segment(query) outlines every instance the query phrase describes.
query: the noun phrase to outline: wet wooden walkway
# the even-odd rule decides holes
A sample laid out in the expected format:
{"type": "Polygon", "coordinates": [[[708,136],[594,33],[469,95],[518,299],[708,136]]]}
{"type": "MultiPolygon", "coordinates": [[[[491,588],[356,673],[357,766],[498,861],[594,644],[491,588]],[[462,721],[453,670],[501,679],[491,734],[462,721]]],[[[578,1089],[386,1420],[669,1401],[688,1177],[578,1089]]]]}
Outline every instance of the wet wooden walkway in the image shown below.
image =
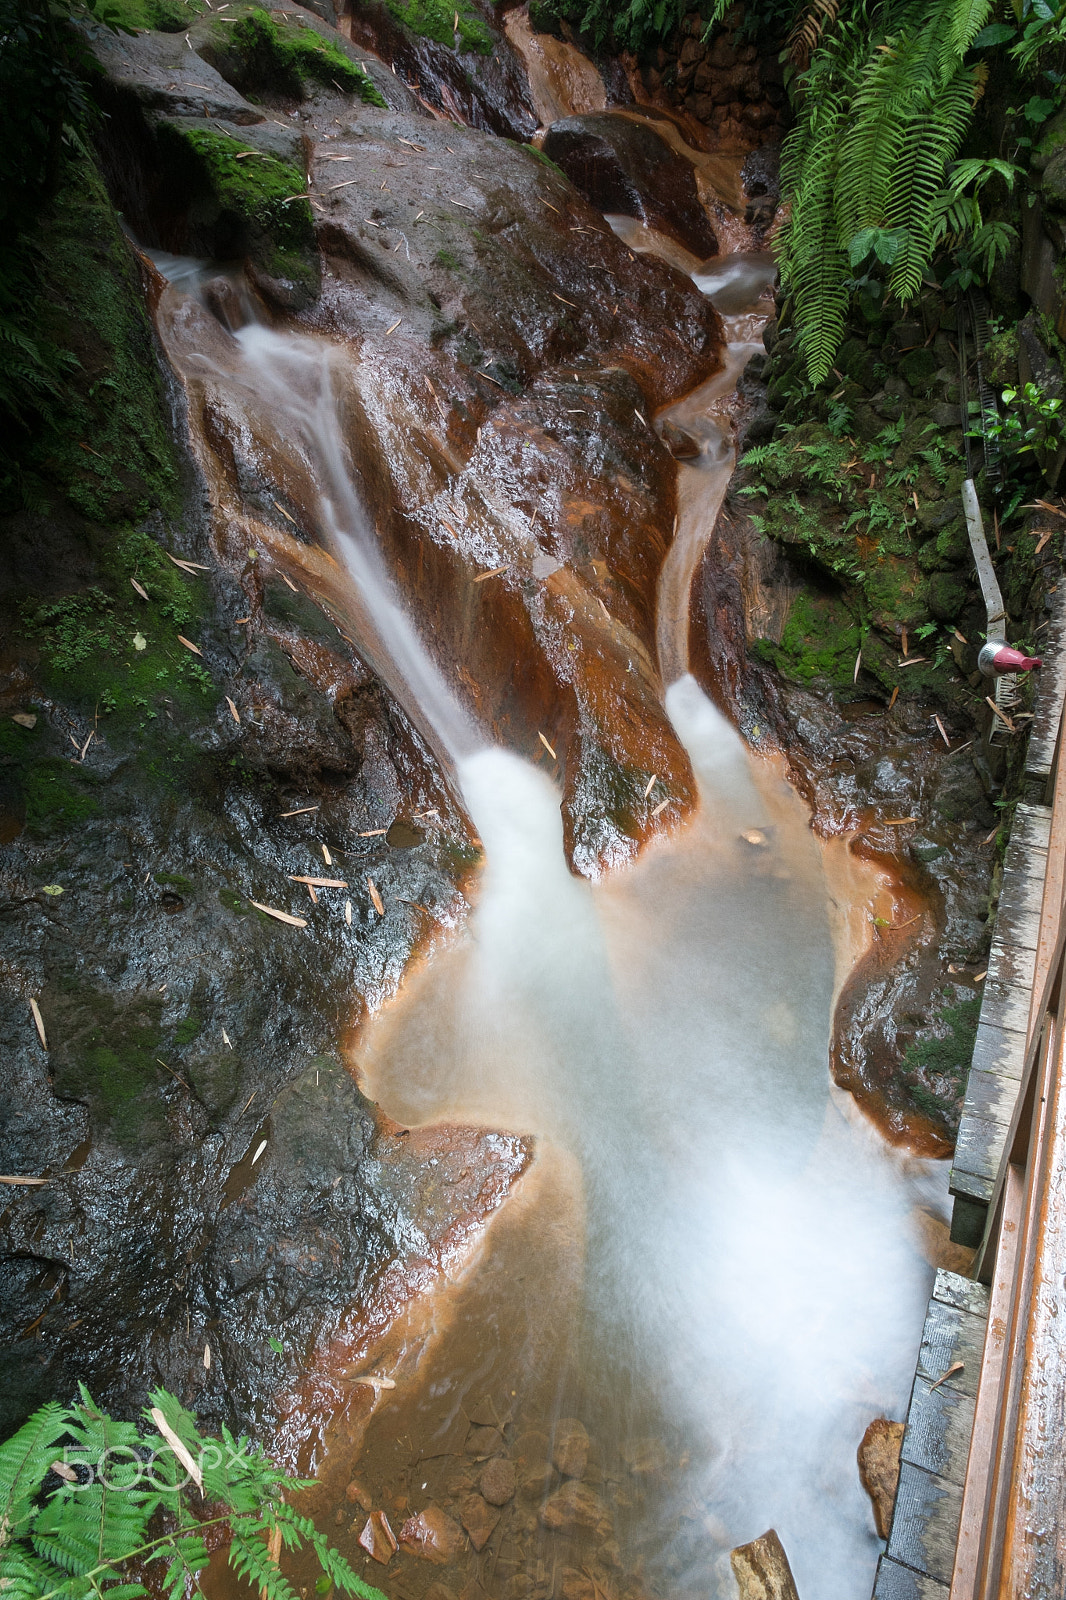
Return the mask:
{"type": "Polygon", "coordinates": [[[879,1561],[874,1600],[1062,1600],[1066,1592],[1066,884],[1066,767],[1062,713],[1066,696],[1066,606],[1061,601],[1049,624],[1025,769],[1024,802],[1017,807],[1007,854],[971,1072],[950,1180],[954,1203],[952,1238],[977,1248],[972,1277],[938,1271],[926,1318],[902,1448],[899,1490],[886,1550],[879,1561]]]}

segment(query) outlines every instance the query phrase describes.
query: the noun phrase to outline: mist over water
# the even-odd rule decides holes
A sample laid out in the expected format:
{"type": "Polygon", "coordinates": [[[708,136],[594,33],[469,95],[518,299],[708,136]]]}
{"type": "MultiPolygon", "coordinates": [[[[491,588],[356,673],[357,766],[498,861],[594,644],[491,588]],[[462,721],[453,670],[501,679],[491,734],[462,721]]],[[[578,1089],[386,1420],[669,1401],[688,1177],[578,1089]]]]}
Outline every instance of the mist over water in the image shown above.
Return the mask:
{"type": "MultiPolygon", "coordinates": [[[[703,809],[688,830],[597,887],[572,877],[563,858],[557,793],[545,776],[505,751],[484,750],[459,765],[463,793],[488,852],[468,940],[422,977],[369,1041],[366,1085],[392,1116],[411,1122],[464,1118],[534,1133],[575,1157],[583,1179],[586,1290],[558,1387],[560,1408],[624,1451],[628,1436],[680,1429],[689,1459],[686,1495],[708,1509],[735,1544],[777,1526],[805,1599],[852,1600],[869,1592],[877,1548],[854,1454],[867,1422],[904,1404],[930,1276],[910,1244],[907,1216],[921,1186],[868,1128],[844,1118],[830,1097],[827,1061],[834,965],[821,865],[800,804],[784,784],[753,764],[733,729],[688,677],[669,690],[668,708],[700,779],[703,809]]],[[[721,1569],[713,1580],[706,1537],[682,1557],[690,1581],[732,1583],[721,1569]]],[[[662,1528],[664,1560],[673,1536],[662,1528]]]]}

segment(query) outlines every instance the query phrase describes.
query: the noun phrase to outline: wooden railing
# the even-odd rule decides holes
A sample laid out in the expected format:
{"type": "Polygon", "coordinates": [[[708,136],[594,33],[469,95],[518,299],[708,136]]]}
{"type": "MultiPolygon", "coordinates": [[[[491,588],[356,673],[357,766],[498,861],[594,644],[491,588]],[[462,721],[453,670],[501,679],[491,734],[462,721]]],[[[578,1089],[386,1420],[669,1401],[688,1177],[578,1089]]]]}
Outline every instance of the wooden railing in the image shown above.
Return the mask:
{"type": "Polygon", "coordinates": [[[1066,764],[1061,721],[1052,773],[1052,819],[1025,1058],[1018,1100],[989,1210],[987,1231],[975,1261],[974,1275],[991,1287],[990,1308],[963,1499],[951,1600],[1061,1600],[1066,1594],[1066,904],[1066,764]]]}

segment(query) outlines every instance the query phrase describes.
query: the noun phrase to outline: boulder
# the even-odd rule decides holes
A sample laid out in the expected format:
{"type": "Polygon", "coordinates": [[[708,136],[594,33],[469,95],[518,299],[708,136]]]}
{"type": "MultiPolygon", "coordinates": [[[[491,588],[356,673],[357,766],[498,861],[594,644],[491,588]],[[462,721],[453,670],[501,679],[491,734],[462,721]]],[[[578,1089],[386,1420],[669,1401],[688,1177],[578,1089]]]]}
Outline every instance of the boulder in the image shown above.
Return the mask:
{"type": "Polygon", "coordinates": [[[881,1417],[871,1422],[867,1428],[858,1449],[858,1460],[860,1479],[872,1503],[878,1536],[885,1541],[889,1535],[900,1472],[900,1455],[906,1424],[881,1417]]]}
{"type": "Polygon", "coordinates": [[[431,1503],[421,1512],[405,1521],[399,1532],[399,1543],[420,1557],[436,1564],[445,1564],[456,1559],[466,1546],[462,1527],[438,1505],[431,1503]]]}
{"type": "Polygon", "coordinates": [[[554,1437],[552,1458],[555,1466],[565,1478],[580,1479],[584,1477],[587,1468],[589,1448],[589,1436],[584,1426],[578,1419],[564,1418],[557,1423],[554,1437]]]}
{"type": "Polygon", "coordinates": [[[604,1538],[610,1530],[610,1516],[605,1502],[591,1488],[572,1479],[550,1496],[541,1509],[540,1521],[547,1530],[559,1532],[590,1531],[604,1538]]]}
{"type": "Polygon", "coordinates": [[[730,1558],[739,1593],[739,1600],[800,1600],[785,1551],[775,1530],[771,1529],[753,1541],[732,1550],[730,1558]]]}
{"type": "Polygon", "coordinates": [[[488,1463],[481,1474],[478,1485],[481,1494],[490,1505],[503,1506],[513,1498],[516,1490],[516,1473],[513,1463],[501,1457],[497,1457],[488,1463]]]}
{"type": "Polygon", "coordinates": [[[567,118],[554,124],[546,135],[544,150],[598,211],[637,217],[649,227],[671,236],[701,259],[718,253],[718,243],[700,200],[693,164],[673,149],[648,122],[629,115],[605,112],[567,118]]]}

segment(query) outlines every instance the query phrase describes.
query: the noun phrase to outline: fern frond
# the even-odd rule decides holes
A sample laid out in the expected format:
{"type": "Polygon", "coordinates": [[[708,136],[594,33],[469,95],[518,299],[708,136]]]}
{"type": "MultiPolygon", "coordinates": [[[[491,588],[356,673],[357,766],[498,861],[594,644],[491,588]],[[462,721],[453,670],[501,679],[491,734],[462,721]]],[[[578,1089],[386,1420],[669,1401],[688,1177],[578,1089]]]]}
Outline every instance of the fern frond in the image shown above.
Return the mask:
{"type": "Polygon", "coordinates": [[[9,1538],[17,1534],[32,1512],[33,1503],[56,1455],[56,1447],[68,1432],[71,1420],[70,1409],[53,1402],[41,1408],[9,1439],[0,1446],[0,1525],[6,1529],[9,1538]]]}
{"type": "Polygon", "coordinates": [[[941,70],[945,77],[950,76],[969,48],[977,34],[986,24],[992,8],[989,0],[948,0],[948,4],[943,6],[941,62],[941,70]]]}
{"type": "Polygon", "coordinates": [[[928,268],[934,246],[934,204],[945,183],[946,167],[956,154],[969,124],[973,80],[969,69],[959,67],[952,82],[909,125],[894,175],[886,213],[886,226],[901,232],[905,239],[889,279],[889,292],[905,302],[917,295],[923,274],[928,268]]]}
{"type": "Polygon", "coordinates": [[[805,10],[798,15],[787,42],[787,49],[790,60],[802,70],[806,70],[825,30],[835,24],[840,8],[840,0],[812,0],[805,10]]]}
{"type": "Polygon", "coordinates": [[[300,1600],[298,1596],[271,1557],[265,1543],[257,1538],[246,1538],[243,1532],[235,1529],[229,1552],[229,1565],[240,1576],[259,1588],[264,1600],[300,1600]]]}

